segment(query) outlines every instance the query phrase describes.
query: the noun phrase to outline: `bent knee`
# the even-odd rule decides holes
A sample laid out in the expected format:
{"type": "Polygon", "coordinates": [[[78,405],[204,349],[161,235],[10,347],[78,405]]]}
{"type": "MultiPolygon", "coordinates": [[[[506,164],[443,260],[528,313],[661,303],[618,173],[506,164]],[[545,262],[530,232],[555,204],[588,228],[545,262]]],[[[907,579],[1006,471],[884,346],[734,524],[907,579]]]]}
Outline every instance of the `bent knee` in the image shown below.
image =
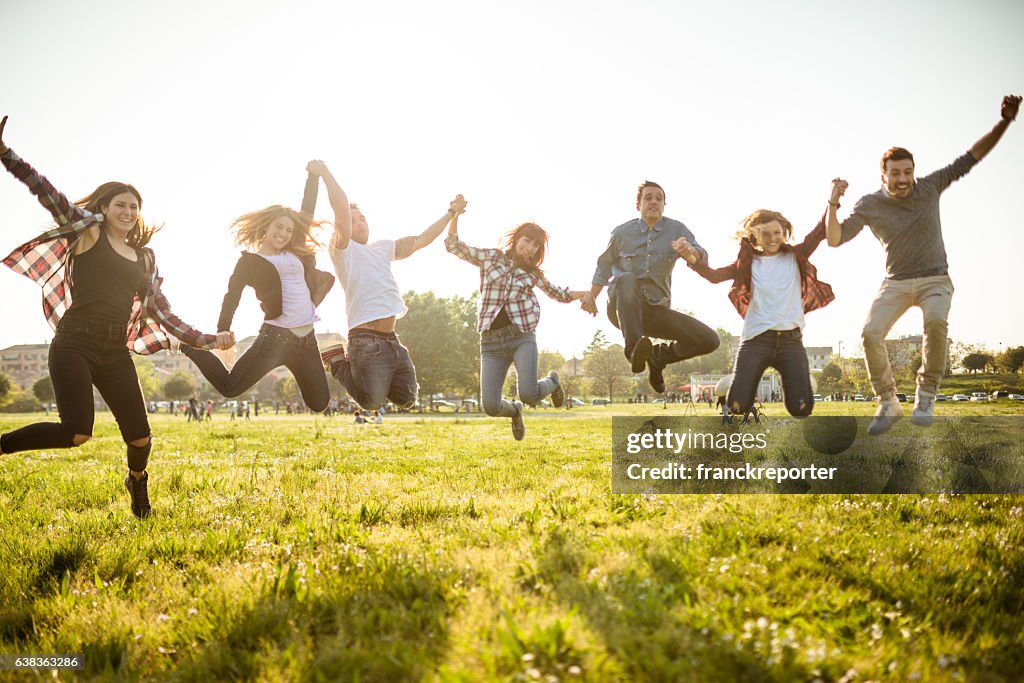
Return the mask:
{"type": "Polygon", "coordinates": [[[75,434],[72,438],[72,446],[80,446],[92,439],[92,435],[91,434],[75,434]]]}
{"type": "Polygon", "coordinates": [[[148,436],[128,441],[127,443],[138,448],[144,447],[150,444],[152,440],[152,435],[148,435],[148,436]]]}

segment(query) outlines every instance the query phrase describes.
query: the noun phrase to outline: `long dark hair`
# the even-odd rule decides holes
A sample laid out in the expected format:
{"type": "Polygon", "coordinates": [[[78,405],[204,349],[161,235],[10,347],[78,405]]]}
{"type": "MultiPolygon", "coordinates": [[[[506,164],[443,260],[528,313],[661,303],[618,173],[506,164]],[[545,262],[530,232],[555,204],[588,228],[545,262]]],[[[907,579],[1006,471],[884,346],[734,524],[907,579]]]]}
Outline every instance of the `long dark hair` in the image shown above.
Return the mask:
{"type": "Polygon", "coordinates": [[[515,244],[521,237],[528,237],[539,243],[539,247],[533,258],[533,262],[527,266],[526,270],[540,270],[540,266],[544,259],[549,235],[537,224],[530,222],[525,222],[507,233],[504,245],[506,256],[515,263],[519,264],[514,251],[515,244]]]}
{"type": "Polygon", "coordinates": [[[108,206],[117,195],[125,193],[130,193],[138,199],[140,211],[135,225],[129,232],[126,238],[126,243],[137,250],[146,246],[152,237],[163,226],[147,226],[141,216],[142,197],[135,187],[126,183],[115,181],[110,181],[99,186],[91,193],[75,202],[77,206],[95,214],[102,213],[103,207],[108,206]]]}

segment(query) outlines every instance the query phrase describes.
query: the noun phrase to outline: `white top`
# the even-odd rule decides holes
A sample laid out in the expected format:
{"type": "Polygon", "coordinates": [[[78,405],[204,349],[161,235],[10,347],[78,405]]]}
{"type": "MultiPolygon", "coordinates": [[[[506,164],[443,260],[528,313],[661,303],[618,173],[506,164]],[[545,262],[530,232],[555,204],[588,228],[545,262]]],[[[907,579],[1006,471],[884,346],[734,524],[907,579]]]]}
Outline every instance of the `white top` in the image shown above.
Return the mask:
{"type": "Polygon", "coordinates": [[[794,254],[790,252],[781,252],[772,256],[754,255],[752,265],[751,300],[746,315],[741,340],[748,340],[768,330],[789,330],[798,328],[803,329],[805,322],[801,293],[799,268],[794,254]]]}
{"type": "Polygon", "coordinates": [[[274,265],[280,278],[282,289],[282,316],[264,322],[283,328],[308,328],[319,320],[305,278],[304,268],[300,259],[291,251],[284,251],[275,255],[258,254],[274,265]]]}
{"type": "Polygon", "coordinates": [[[338,279],[346,293],[346,313],[350,330],[368,322],[394,316],[401,318],[407,311],[391,269],[391,263],[394,259],[395,245],[394,240],[380,240],[364,245],[351,240],[343,251],[331,246],[329,251],[338,279]]]}

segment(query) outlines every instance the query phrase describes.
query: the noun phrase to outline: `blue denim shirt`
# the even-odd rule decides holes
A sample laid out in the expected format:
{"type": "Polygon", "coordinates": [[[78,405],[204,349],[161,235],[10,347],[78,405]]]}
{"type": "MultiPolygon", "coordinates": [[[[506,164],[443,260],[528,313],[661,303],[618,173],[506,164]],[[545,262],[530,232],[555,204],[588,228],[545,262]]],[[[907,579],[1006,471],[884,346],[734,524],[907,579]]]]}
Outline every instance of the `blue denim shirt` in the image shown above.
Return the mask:
{"type": "Polygon", "coordinates": [[[599,257],[592,285],[611,286],[610,295],[614,291],[615,279],[626,273],[632,273],[637,277],[642,291],[651,305],[670,306],[672,272],[676,261],[679,257],[672,247],[672,242],[680,237],[686,237],[690,244],[701,252],[701,259],[706,261],[707,253],[697,242],[691,231],[682,223],[673,219],[664,217],[651,228],[640,218],[636,218],[613,229],[607,248],[599,257]]]}

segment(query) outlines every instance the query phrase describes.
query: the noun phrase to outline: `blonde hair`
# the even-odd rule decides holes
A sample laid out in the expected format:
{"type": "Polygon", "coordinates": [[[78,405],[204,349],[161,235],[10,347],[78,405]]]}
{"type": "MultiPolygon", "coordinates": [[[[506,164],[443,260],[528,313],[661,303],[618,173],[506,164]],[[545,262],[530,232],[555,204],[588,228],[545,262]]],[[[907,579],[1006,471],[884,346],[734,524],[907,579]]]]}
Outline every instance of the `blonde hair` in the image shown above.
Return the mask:
{"type": "Polygon", "coordinates": [[[754,248],[760,248],[758,241],[758,227],[776,220],[780,225],[787,241],[792,235],[793,230],[792,225],[780,212],[764,209],[758,209],[747,216],[743,221],[742,226],[734,236],[739,240],[747,239],[754,248]]]}
{"type": "Polygon", "coordinates": [[[291,220],[294,226],[291,240],[286,248],[299,256],[311,254],[321,245],[313,231],[322,223],[313,219],[312,215],[279,205],[273,205],[263,209],[247,213],[235,219],[231,227],[235,234],[236,245],[247,247],[257,247],[267,234],[267,229],[282,216],[291,220]]]}

